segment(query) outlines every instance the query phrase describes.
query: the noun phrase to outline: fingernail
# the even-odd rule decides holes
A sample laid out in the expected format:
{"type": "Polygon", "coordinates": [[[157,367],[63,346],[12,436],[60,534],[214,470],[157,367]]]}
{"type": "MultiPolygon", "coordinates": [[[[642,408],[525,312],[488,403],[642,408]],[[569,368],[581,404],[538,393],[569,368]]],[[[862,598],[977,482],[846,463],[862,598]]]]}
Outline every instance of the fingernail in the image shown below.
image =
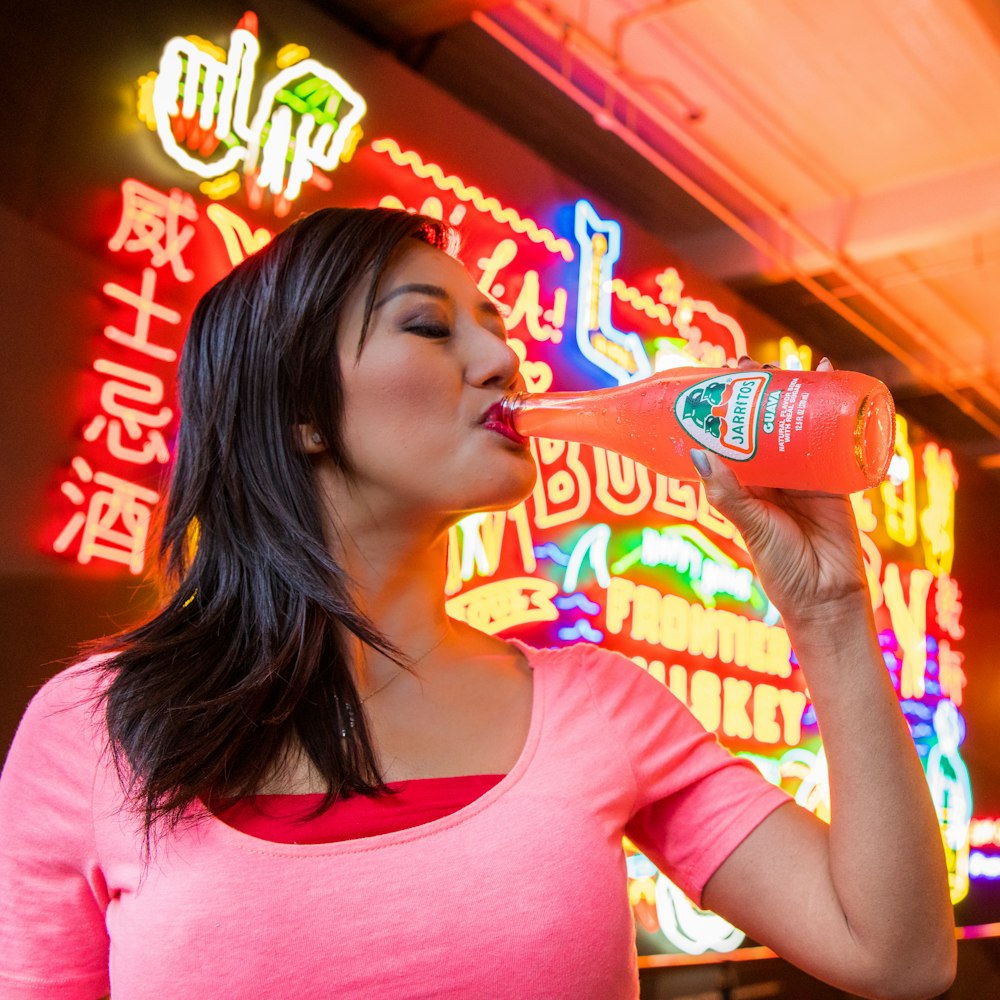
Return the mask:
{"type": "Polygon", "coordinates": [[[707,454],[702,450],[696,449],[692,449],[689,453],[693,464],[700,477],[704,479],[711,477],[712,473],[712,469],[707,454]]]}
{"type": "Polygon", "coordinates": [[[818,364],[817,367],[818,368],[823,365],[830,366],[831,364],[830,360],[826,357],[822,357],[818,364]]]}
{"type": "Polygon", "coordinates": [[[745,362],[753,361],[750,356],[744,354],[740,356],[737,360],[737,364],[741,364],[745,362]]]}

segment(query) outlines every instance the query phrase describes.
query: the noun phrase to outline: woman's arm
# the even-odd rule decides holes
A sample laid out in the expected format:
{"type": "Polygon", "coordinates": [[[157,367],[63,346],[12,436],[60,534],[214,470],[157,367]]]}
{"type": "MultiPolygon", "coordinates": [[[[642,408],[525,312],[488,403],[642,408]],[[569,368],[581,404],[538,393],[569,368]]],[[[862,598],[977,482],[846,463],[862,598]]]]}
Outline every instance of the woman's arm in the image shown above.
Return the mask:
{"type": "Polygon", "coordinates": [[[829,827],[798,806],[783,806],[766,819],[718,869],[706,886],[703,903],[811,974],[866,997],[933,997],[946,990],[955,975],[956,943],[941,834],[926,780],[879,649],[853,512],[847,497],[742,488],[724,464],[710,457],[711,474],[704,478],[709,500],[741,530],[767,595],[780,609],[815,706],[829,767],[832,817],[829,827]]]}

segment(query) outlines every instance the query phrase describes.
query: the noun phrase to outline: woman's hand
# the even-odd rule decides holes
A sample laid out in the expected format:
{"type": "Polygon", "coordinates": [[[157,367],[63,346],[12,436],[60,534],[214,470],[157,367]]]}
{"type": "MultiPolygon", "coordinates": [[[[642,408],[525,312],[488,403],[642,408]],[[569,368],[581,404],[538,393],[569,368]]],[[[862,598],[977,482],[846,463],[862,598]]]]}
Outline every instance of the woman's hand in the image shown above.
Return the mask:
{"type": "MultiPolygon", "coordinates": [[[[823,493],[742,486],[728,466],[717,456],[703,452],[692,456],[698,464],[709,466],[710,475],[701,474],[709,501],[737,527],[747,545],[765,592],[786,620],[808,620],[835,610],[845,598],[867,593],[867,581],[850,497],[823,493]]],[[[761,368],[750,359],[741,359],[740,368],[761,368]]],[[[828,371],[833,368],[825,358],[815,370],[828,371]]]]}

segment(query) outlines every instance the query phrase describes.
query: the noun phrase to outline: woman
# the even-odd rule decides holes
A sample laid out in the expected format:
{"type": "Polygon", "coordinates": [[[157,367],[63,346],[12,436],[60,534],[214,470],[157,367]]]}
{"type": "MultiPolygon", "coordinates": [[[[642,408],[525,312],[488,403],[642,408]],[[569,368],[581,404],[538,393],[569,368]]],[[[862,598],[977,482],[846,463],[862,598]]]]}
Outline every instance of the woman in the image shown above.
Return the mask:
{"type": "Polygon", "coordinates": [[[741,529],[768,595],[782,611],[819,715],[830,769],[834,819],[828,828],[719,747],[668,691],[625,659],[585,644],[544,652],[482,634],[447,617],[443,604],[447,528],[469,511],[510,507],[529,494],[536,474],[529,450],[495,421],[497,403],[520,381],[499,313],[449,251],[450,232],[438,222],[394,211],[328,209],[300,220],[207,293],[195,314],[181,364],[182,423],[162,546],[175,586],[159,614],[45,685],[26,713],[0,782],[0,990],[4,997],[100,997],[111,986],[115,999],[182,995],[229,997],[635,997],[638,983],[620,837],[628,836],[693,897],[816,976],[868,997],[928,997],[945,990],[954,973],[955,940],[939,831],[925,782],[877,645],[852,513],[847,498],[743,489],[712,455],[692,453],[712,503],[741,529]]]}

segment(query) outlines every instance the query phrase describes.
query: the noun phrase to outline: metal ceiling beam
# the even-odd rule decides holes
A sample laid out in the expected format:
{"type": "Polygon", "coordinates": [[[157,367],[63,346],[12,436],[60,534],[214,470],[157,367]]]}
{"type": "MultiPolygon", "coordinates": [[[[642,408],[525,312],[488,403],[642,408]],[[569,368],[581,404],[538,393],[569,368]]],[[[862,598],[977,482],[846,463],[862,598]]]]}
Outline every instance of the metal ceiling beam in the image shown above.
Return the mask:
{"type": "Polygon", "coordinates": [[[326,8],[336,15],[363,25],[375,36],[392,44],[403,44],[424,39],[467,22],[474,11],[487,11],[502,4],[505,0],[327,0],[319,5],[326,8]]]}
{"type": "MultiPolygon", "coordinates": [[[[800,227],[815,235],[817,240],[858,264],[968,240],[970,249],[977,235],[1000,229],[1000,159],[964,170],[869,192],[849,201],[833,202],[793,214],[800,227]]],[[[700,261],[718,253],[719,264],[711,273],[722,280],[736,280],[759,272],[760,259],[747,248],[727,248],[727,254],[719,255],[720,241],[726,237],[707,233],[704,246],[691,248],[700,261]]],[[[819,253],[805,245],[792,255],[800,271],[815,274],[829,270],[829,252],[819,253]]],[[[781,281],[789,275],[770,273],[767,278],[781,281]]],[[[879,287],[884,288],[886,283],[880,278],[879,287]]]]}

